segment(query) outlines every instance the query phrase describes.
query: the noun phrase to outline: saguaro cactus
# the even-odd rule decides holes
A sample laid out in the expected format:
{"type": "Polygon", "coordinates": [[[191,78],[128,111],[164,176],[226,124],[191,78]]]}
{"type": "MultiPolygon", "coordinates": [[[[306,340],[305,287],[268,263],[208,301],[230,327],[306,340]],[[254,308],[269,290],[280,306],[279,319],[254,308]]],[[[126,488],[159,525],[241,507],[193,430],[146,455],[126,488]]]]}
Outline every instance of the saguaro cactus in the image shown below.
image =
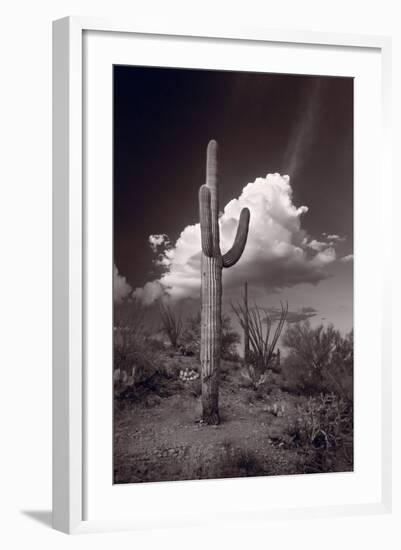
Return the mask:
{"type": "Polygon", "coordinates": [[[249,320],[248,297],[248,284],[246,281],[244,284],[244,310],[246,313],[244,319],[244,364],[247,368],[250,358],[250,352],[249,329],[249,320]]]}
{"type": "Polygon", "coordinates": [[[242,209],[235,239],[232,248],[223,255],[220,249],[219,226],[218,173],[218,164],[217,160],[218,146],[216,141],[211,140],[207,146],[206,184],[201,186],[199,192],[199,203],[202,253],[201,272],[201,298],[202,302],[201,315],[201,348],[200,352],[202,379],[202,421],[207,424],[215,425],[219,423],[218,397],[219,381],[219,372],[221,345],[221,312],[222,290],[222,269],[232,267],[240,258],[244,249],[247,239],[250,215],[248,208],[242,209]]]}

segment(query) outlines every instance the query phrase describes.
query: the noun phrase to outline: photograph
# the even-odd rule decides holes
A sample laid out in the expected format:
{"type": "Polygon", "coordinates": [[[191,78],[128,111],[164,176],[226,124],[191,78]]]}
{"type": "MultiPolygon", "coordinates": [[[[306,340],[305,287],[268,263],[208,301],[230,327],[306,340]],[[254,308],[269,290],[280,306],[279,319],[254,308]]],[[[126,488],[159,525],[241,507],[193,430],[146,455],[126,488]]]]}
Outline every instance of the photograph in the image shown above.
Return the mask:
{"type": "Polygon", "coordinates": [[[354,245],[354,78],[346,77],[145,66],[113,65],[113,258],[109,258],[114,280],[110,295],[113,305],[113,361],[109,386],[113,396],[113,484],[352,472],[354,468],[354,361],[353,357],[354,245]]]}

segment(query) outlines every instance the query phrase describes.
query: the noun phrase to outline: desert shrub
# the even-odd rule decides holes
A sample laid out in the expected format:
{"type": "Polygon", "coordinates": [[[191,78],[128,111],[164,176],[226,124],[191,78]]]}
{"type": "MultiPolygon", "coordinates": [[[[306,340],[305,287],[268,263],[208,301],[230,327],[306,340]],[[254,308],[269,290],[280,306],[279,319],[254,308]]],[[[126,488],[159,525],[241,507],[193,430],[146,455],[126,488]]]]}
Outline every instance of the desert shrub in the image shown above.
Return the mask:
{"type": "Polygon", "coordinates": [[[300,447],[309,453],[309,460],[305,471],[337,471],[342,468],[346,470],[352,469],[353,461],[353,408],[351,402],[334,393],[316,396],[311,396],[299,404],[294,414],[290,416],[282,437],[282,443],[289,447],[300,447]]]}
{"type": "Polygon", "coordinates": [[[124,392],[126,388],[134,385],[149,373],[154,371],[154,365],[146,353],[146,349],[141,343],[144,338],[143,328],[144,310],[140,302],[131,297],[129,297],[114,306],[113,361],[113,365],[114,373],[113,377],[115,393],[118,395],[124,392]]]}
{"type": "Polygon", "coordinates": [[[232,328],[230,316],[224,315],[222,317],[222,334],[221,351],[221,355],[222,359],[229,361],[237,361],[240,359],[238,353],[237,346],[240,342],[240,335],[232,328]]]}
{"type": "Polygon", "coordinates": [[[267,383],[271,381],[271,371],[262,372],[258,369],[256,365],[250,362],[247,362],[241,373],[243,381],[243,386],[252,388],[256,393],[263,393],[265,387],[267,383]]]}
{"type": "MultiPolygon", "coordinates": [[[[221,354],[221,358],[228,361],[239,361],[239,356],[237,346],[240,342],[240,336],[237,332],[233,330],[229,316],[223,314],[222,319],[222,331],[221,354]]],[[[198,314],[188,319],[187,319],[185,328],[183,331],[181,339],[182,344],[185,350],[192,353],[199,358],[200,352],[201,322],[201,316],[199,312],[198,314]]]]}
{"type": "Polygon", "coordinates": [[[145,347],[149,350],[153,352],[163,353],[163,354],[167,352],[168,348],[162,340],[148,335],[145,335],[143,339],[143,344],[147,346],[145,347]]]}
{"type": "Polygon", "coordinates": [[[295,354],[291,353],[282,360],[281,380],[279,384],[281,389],[288,392],[295,394],[300,394],[304,393],[305,389],[304,370],[297,368],[298,362],[295,354]]]}
{"type": "Polygon", "coordinates": [[[350,401],[353,399],[353,373],[354,353],[353,330],[344,337],[339,338],[329,366],[323,373],[324,379],[324,389],[327,391],[335,391],[350,401]]]}
{"type": "Polygon", "coordinates": [[[140,384],[144,384],[152,377],[159,373],[161,369],[160,355],[149,349],[142,338],[137,337],[135,340],[131,340],[129,345],[121,349],[121,347],[115,347],[114,352],[114,377],[113,375],[115,395],[121,395],[128,389],[133,389],[140,384]]]}
{"type": "Polygon", "coordinates": [[[200,378],[196,378],[198,379],[193,380],[188,388],[190,393],[196,398],[198,398],[201,396],[202,392],[202,384],[200,378]]]}
{"type": "Polygon", "coordinates": [[[228,439],[222,442],[221,450],[215,457],[214,477],[219,478],[242,477],[248,477],[264,475],[267,473],[265,465],[261,457],[258,456],[254,449],[246,447],[240,447],[228,439]]]}
{"type": "Polygon", "coordinates": [[[255,452],[250,449],[246,448],[238,448],[234,456],[233,464],[234,468],[239,468],[239,475],[249,477],[251,476],[264,475],[265,471],[264,466],[260,458],[256,454],[255,452]]]}
{"type": "Polygon", "coordinates": [[[138,338],[143,338],[144,334],[144,325],[145,311],[141,303],[134,298],[129,297],[114,305],[113,314],[113,347],[118,356],[123,354],[129,350],[138,338]]]}
{"type": "Polygon", "coordinates": [[[303,439],[315,446],[323,446],[327,449],[333,448],[352,441],[353,423],[353,419],[352,408],[349,402],[333,393],[331,394],[322,394],[317,397],[309,397],[304,405],[298,405],[298,412],[299,416],[298,421],[300,433],[303,439]]]}
{"type": "Polygon", "coordinates": [[[284,362],[283,373],[286,383],[286,389],[311,394],[335,392],[352,401],[353,383],[353,332],[349,333],[344,337],[331,325],[326,327],[322,324],[313,329],[308,321],[301,323],[291,324],[284,335],[283,344],[288,348],[289,352],[284,362]]]}
{"type": "Polygon", "coordinates": [[[181,314],[176,311],[170,306],[162,302],[160,302],[159,306],[160,316],[162,324],[162,329],[169,339],[170,343],[173,348],[177,348],[178,346],[183,327],[181,316],[181,314]]]}
{"type": "Polygon", "coordinates": [[[194,355],[199,358],[200,352],[200,329],[201,317],[199,312],[197,315],[191,317],[186,320],[185,327],[182,334],[181,342],[185,351],[194,355]]]}
{"type": "Polygon", "coordinates": [[[160,383],[161,378],[174,377],[173,367],[166,361],[165,346],[161,341],[148,335],[144,327],[144,310],[140,303],[134,299],[130,298],[114,306],[114,314],[113,363],[113,377],[114,393],[116,397],[121,397],[139,395],[148,389],[153,391],[155,384],[160,383]]]}

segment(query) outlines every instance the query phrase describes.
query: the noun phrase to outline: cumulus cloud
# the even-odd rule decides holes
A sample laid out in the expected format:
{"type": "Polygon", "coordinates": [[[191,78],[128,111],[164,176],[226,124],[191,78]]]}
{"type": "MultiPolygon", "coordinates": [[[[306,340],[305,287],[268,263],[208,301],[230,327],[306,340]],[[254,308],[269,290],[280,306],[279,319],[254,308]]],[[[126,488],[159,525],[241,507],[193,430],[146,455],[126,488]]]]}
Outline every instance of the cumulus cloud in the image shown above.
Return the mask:
{"type": "MultiPolygon", "coordinates": [[[[312,307],[304,307],[299,309],[295,311],[287,311],[286,322],[289,324],[304,321],[313,317],[317,315],[318,311],[312,307]]],[[[272,321],[277,321],[280,319],[281,311],[277,308],[269,308],[266,310],[269,316],[272,321]]]]}
{"type": "Polygon", "coordinates": [[[336,254],[335,249],[331,246],[329,246],[329,247],[317,253],[311,261],[311,264],[313,264],[317,266],[322,266],[326,264],[330,264],[336,260],[336,254]]]}
{"type": "Polygon", "coordinates": [[[328,240],[337,241],[341,242],[345,241],[345,237],[342,237],[338,235],[334,234],[328,234],[327,237],[328,240]]]}
{"type": "Polygon", "coordinates": [[[341,262],[346,263],[353,261],[353,256],[354,258],[353,254],[350,254],[345,256],[340,259],[341,262]]]}
{"type": "MultiPolygon", "coordinates": [[[[292,198],[292,190],[289,177],[276,174],[269,174],[264,178],[258,178],[244,187],[239,197],[232,200],[226,205],[219,219],[221,248],[223,254],[232,246],[236,231],[240,212],[243,207],[248,207],[251,213],[248,240],[243,254],[240,260],[234,267],[223,270],[223,278],[226,293],[247,281],[250,285],[269,291],[274,291],[301,283],[315,284],[328,276],[326,268],[336,260],[336,252],[332,243],[317,241],[309,237],[301,225],[302,216],[309,210],[306,206],[295,207],[292,198]]],[[[166,292],[173,300],[199,296],[201,251],[200,246],[200,227],[198,223],[184,228],[174,245],[169,242],[167,235],[152,235],[149,239],[150,245],[157,255],[155,262],[164,267],[164,272],[158,280],[149,282],[142,288],[136,289],[134,294],[149,303],[166,292]]]]}
{"type": "Polygon", "coordinates": [[[322,241],[318,241],[314,239],[308,243],[308,246],[314,250],[318,251],[322,251],[323,249],[327,247],[327,243],[322,241]]]}
{"type": "Polygon", "coordinates": [[[149,305],[166,294],[166,291],[163,285],[158,281],[147,282],[142,288],[137,288],[134,293],[135,297],[141,300],[144,305],[149,305]]]}
{"type": "Polygon", "coordinates": [[[163,246],[170,246],[170,242],[168,236],[165,234],[155,234],[149,236],[148,240],[151,247],[154,252],[158,252],[159,248],[163,246]]]}
{"type": "Polygon", "coordinates": [[[316,309],[310,306],[306,306],[304,307],[303,307],[299,310],[303,313],[309,313],[316,314],[319,312],[316,309]]]}
{"type": "Polygon", "coordinates": [[[125,277],[120,274],[116,265],[114,265],[113,274],[113,289],[114,301],[117,303],[121,302],[125,298],[132,292],[132,288],[128,283],[125,277]]]}

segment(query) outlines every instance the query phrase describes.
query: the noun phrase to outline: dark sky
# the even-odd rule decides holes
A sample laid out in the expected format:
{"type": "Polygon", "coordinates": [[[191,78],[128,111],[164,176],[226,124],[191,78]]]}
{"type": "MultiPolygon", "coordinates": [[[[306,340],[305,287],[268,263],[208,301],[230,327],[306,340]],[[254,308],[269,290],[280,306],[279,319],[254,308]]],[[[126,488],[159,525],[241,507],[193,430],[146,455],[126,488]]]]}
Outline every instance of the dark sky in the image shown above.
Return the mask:
{"type": "Polygon", "coordinates": [[[238,195],[244,184],[270,172],[290,173],[290,153],[299,140],[302,159],[291,179],[295,205],[306,204],[311,209],[303,225],[314,236],[328,229],[339,234],[345,233],[352,243],[353,177],[353,80],[349,78],[322,77],[125,66],[114,66],[114,193],[115,261],[119,270],[135,288],[149,280],[152,256],[147,240],[150,234],[167,232],[173,241],[185,226],[198,220],[198,187],[204,182],[205,148],[210,138],[216,139],[220,146],[221,185],[220,190],[221,204],[238,195]]]}
{"type": "MultiPolygon", "coordinates": [[[[324,231],[348,236],[341,254],[352,254],[353,229],[353,79],[346,78],[124,66],[114,66],[114,259],[119,271],[134,289],[161,275],[153,263],[154,256],[148,242],[149,235],[167,233],[173,243],[185,227],[198,221],[198,188],[204,182],[206,145],[211,138],[216,139],[220,147],[220,207],[239,195],[244,185],[270,173],[290,174],[293,193],[293,202],[296,206],[307,205],[310,211],[302,220],[302,227],[318,240],[324,231]]],[[[352,284],[352,280],[340,273],[337,279],[346,281],[341,286],[352,284]]]]}

